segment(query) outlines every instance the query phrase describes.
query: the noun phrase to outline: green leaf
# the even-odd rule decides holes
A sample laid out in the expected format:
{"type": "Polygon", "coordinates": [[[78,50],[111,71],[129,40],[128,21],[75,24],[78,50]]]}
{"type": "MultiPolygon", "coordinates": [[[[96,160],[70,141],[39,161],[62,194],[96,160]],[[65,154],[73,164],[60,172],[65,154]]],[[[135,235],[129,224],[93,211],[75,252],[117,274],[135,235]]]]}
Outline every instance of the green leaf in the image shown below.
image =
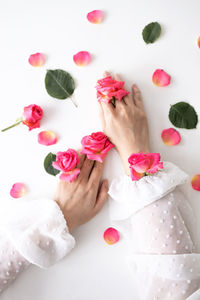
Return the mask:
{"type": "Polygon", "coordinates": [[[189,104],[185,102],[179,102],[174,105],[171,106],[169,113],[169,118],[172,124],[177,127],[179,128],[183,128],[190,129],[196,128],[196,126],[198,122],[198,117],[196,112],[193,107],[189,104]]]}
{"type": "Polygon", "coordinates": [[[45,158],[44,163],[44,167],[47,173],[49,173],[51,175],[56,176],[59,172],[60,174],[60,171],[56,169],[52,166],[52,162],[55,161],[56,161],[56,155],[50,152],[45,158]]]}
{"type": "Polygon", "coordinates": [[[143,30],[142,35],[144,40],[147,44],[152,43],[153,43],[157,40],[161,33],[161,27],[159,23],[157,22],[153,22],[145,26],[145,28],[143,30]]]}
{"type": "Polygon", "coordinates": [[[60,69],[55,69],[57,70],[48,70],[46,74],[45,81],[45,86],[47,91],[49,95],[53,97],[61,100],[65,99],[69,97],[73,94],[75,87],[74,79],[72,77],[69,73],[65,71],[60,69]]]}

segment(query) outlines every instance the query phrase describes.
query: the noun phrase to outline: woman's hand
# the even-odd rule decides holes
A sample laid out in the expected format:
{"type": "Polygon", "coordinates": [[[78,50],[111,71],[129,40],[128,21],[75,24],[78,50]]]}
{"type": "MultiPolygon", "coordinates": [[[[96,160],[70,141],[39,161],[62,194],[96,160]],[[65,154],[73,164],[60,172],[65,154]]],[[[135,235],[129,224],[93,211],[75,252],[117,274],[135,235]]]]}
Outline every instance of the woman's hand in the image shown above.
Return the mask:
{"type": "MultiPolygon", "coordinates": [[[[149,141],[149,136],[147,119],[142,100],[140,91],[136,84],[132,84],[132,95],[130,94],[125,97],[120,101],[116,100],[115,103],[115,108],[112,103],[107,104],[99,101],[100,109],[100,115],[102,123],[104,133],[108,136],[111,142],[115,145],[118,152],[121,157],[126,172],[129,176],[130,173],[128,161],[129,156],[133,153],[143,152],[145,153],[150,152],[149,141]]],[[[115,75],[114,78],[120,81],[122,80],[119,75],[115,75]]],[[[104,74],[105,77],[110,75],[107,71],[104,74]]]]}
{"type": "Polygon", "coordinates": [[[66,182],[61,180],[59,183],[55,199],[62,211],[67,222],[68,227],[70,233],[79,226],[87,222],[91,219],[100,211],[108,197],[108,183],[105,179],[99,187],[101,177],[103,170],[103,164],[99,162],[87,159],[85,155],[80,154],[80,163],[78,167],[81,170],[79,175],[75,181],[71,183],[66,182]]]}

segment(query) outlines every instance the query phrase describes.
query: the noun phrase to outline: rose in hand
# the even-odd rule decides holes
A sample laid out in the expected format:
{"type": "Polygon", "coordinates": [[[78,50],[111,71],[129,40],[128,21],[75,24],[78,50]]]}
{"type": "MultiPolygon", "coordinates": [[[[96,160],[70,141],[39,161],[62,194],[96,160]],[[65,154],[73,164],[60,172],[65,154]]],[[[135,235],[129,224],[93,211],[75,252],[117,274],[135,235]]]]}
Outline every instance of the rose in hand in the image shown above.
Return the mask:
{"type": "Polygon", "coordinates": [[[121,99],[129,94],[129,92],[124,89],[124,81],[121,81],[115,80],[110,76],[108,76],[104,78],[97,81],[97,85],[96,87],[97,93],[97,97],[98,101],[105,102],[103,103],[108,103],[112,102],[116,100],[120,101],[121,99]]]}
{"type": "Polygon", "coordinates": [[[17,120],[17,122],[10,126],[2,130],[3,131],[5,131],[22,123],[27,126],[28,126],[29,130],[31,130],[35,128],[39,128],[40,126],[40,120],[42,119],[43,115],[43,111],[41,107],[35,104],[32,104],[24,108],[23,116],[17,120]]]}
{"type": "Polygon", "coordinates": [[[131,179],[134,181],[138,180],[143,177],[147,175],[156,173],[160,170],[164,168],[163,166],[163,162],[160,161],[160,154],[158,153],[145,153],[147,154],[141,153],[137,153],[131,155],[128,160],[129,164],[131,179]]]}
{"type": "MultiPolygon", "coordinates": [[[[128,160],[129,156],[133,153],[137,153],[142,152],[146,153],[150,152],[149,141],[149,137],[147,117],[144,108],[140,91],[138,87],[134,84],[132,87],[132,94],[125,95],[121,101],[115,101],[115,106],[111,103],[104,103],[103,101],[99,101],[100,111],[100,115],[103,129],[104,133],[108,136],[109,140],[114,144],[122,160],[127,175],[130,175],[130,172],[128,160]]],[[[115,79],[118,81],[122,81],[119,75],[115,75],[115,79]]],[[[110,74],[107,72],[104,73],[106,79],[110,74]]]]}
{"type": "Polygon", "coordinates": [[[109,140],[107,136],[102,132],[96,132],[82,138],[81,143],[83,147],[83,148],[81,151],[82,154],[86,154],[88,158],[88,159],[95,160],[101,162],[103,162],[107,154],[114,146],[109,140]]]}
{"type": "Polygon", "coordinates": [[[80,172],[80,169],[76,167],[79,163],[79,158],[77,152],[73,149],[68,149],[67,151],[63,152],[58,152],[56,156],[56,161],[52,163],[52,166],[56,169],[62,172],[59,178],[68,182],[73,182],[77,177],[80,172]]]}

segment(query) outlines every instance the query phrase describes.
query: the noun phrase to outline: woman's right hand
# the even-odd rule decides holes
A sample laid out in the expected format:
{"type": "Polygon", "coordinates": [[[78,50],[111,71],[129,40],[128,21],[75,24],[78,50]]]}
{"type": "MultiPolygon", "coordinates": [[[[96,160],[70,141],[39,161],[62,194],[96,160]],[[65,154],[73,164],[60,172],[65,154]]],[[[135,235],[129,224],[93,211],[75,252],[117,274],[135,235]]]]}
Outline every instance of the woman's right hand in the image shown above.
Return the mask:
{"type": "MultiPolygon", "coordinates": [[[[129,156],[133,153],[143,152],[146,153],[150,152],[149,139],[149,135],[147,117],[145,113],[140,91],[136,84],[132,84],[132,95],[130,94],[125,97],[120,101],[116,100],[115,103],[115,108],[112,103],[108,103],[99,102],[100,108],[100,114],[104,133],[108,136],[111,142],[115,145],[118,152],[122,160],[127,175],[131,174],[130,173],[128,161],[129,156]]],[[[114,79],[121,81],[122,80],[119,75],[115,75],[114,79]]],[[[110,76],[109,72],[105,72],[103,77],[110,76]]]]}

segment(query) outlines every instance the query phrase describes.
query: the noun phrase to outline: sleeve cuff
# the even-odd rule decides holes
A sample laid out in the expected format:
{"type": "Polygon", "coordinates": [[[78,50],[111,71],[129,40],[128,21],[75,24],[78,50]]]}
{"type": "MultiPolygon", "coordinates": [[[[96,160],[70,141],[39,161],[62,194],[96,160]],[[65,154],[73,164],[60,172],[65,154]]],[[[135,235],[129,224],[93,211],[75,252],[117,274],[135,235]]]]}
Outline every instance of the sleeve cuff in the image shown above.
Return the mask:
{"type": "Polygon", "coordinates": [[[182,184],[186,182],[188,177],[186,173],[173,164],[169,162],[164,162],[164,170],[160,171],[153,175],[146,176],[137,181],[132,181],[130,177],[126,175],[122,176],[124,177],[114,179],[112,182],[108,192],[111,198],[110,205],[110,216],[112,220],[121,220],[129,218],[132,214],[164,196],[175,189],[175,187],[182,184]]]}
{"type": "Polygon", "coordinates": [[[44,199],[29,201],[11,204],[4,212],[5,212],[0,222],[3,229],[18,252],[29,262],[43,268],[48,267],[52,265],[61,259],[71,251],[75,244],[75,240],[71,234],[69,233],[67,225],[63,215],[59,207],[55,201],[44,199]]]}

